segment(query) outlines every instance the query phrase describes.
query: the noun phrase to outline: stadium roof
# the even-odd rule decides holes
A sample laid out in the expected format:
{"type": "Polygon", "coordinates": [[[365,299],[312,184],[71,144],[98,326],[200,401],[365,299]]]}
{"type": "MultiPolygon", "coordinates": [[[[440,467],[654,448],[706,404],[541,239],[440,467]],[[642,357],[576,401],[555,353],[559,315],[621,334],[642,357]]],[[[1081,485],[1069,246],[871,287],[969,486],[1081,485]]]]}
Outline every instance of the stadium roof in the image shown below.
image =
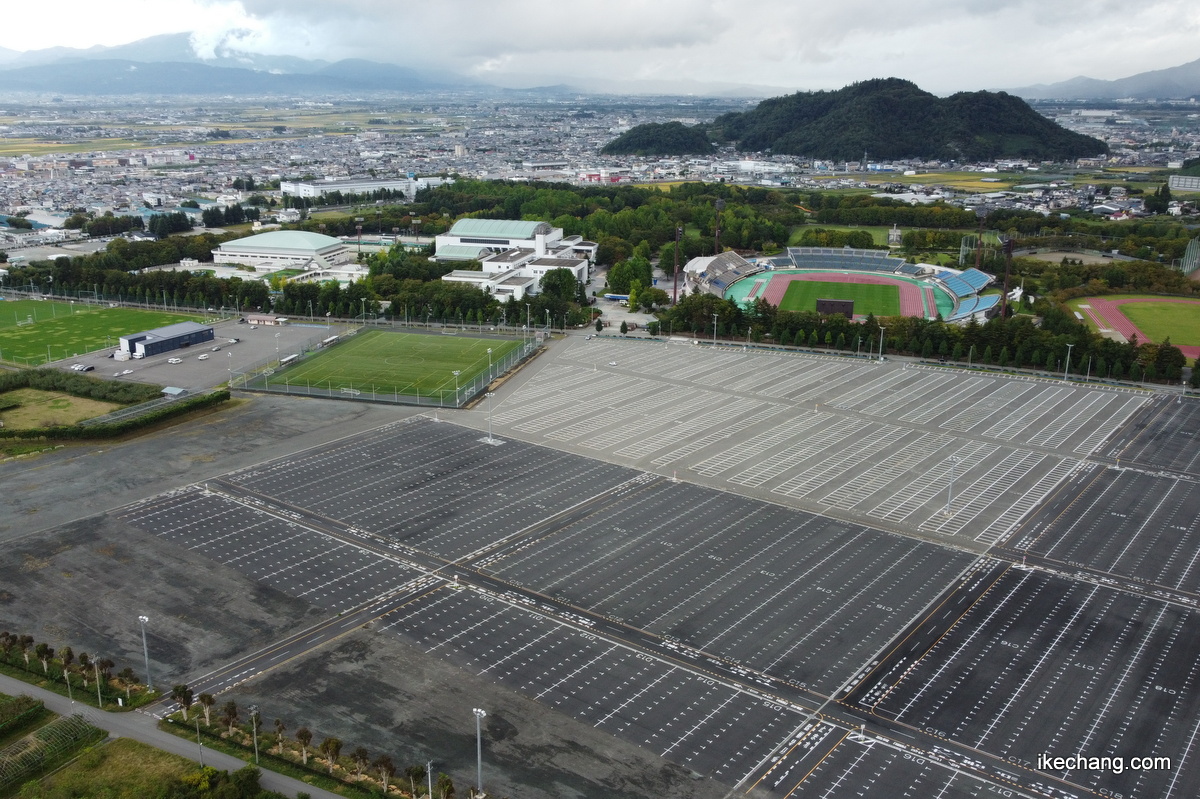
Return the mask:
{"type": "Polygon", "coordinates": [[[461,219],[454,223],[448,234],[456,237],[469,236],[482,236],[517,239],[532,239],[538,234],[548,234],[552,232],[552,226],[545,222],[531,221],[474,219],[461,219]]]}
{"type": "Polygon", "coordinates": [[[488,248],[477,245],[444,245],[437,248],[435,259],[440,260],[477,260],[489,253],[488,248]]]}
{"type": "Polygon", "coordinates": [[[283,250],[321,251],[333,246],[345,244],[337,238],[317,233],[305,231],[287,230],[289,231],[273,231],[227,242],[221,245],[222,249],[229,250],[273,252],[283,250]]]}

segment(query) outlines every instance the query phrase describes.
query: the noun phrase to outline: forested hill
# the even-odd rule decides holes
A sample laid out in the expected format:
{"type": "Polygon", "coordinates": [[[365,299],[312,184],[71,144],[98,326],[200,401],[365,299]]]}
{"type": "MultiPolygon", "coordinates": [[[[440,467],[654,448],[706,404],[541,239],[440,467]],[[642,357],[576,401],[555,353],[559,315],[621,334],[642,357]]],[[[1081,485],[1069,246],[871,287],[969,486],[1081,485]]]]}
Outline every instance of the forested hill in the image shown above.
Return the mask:
{"type": "Polygon", "coordinates": [[[721,115],[707,128],[712,140],[736,142],[740,150],[763,151],[839,160],[856,160],[866,152],[871,160],[930,158],[974,161],[1001,158],[1027,158],[1037,160],[1063,160],[1102,154],[1108,149],[1102,141],[1066,130],[1036,112],[1018,97],[1001,92],[963,92],[941,99],[904,80],[889,78],[856,83],[836,91],[804,92],[763,101],[751,111],[721,115]]]}
{"type": "Polygon", "coordinates": [[[661,124],[652,123],[636,126],[607,144],[602,150],[602,154],[623,155],[673,155],[706,154],[712,152],[713,147],[703,126],[687,127],[678,121],[661,124]]]}

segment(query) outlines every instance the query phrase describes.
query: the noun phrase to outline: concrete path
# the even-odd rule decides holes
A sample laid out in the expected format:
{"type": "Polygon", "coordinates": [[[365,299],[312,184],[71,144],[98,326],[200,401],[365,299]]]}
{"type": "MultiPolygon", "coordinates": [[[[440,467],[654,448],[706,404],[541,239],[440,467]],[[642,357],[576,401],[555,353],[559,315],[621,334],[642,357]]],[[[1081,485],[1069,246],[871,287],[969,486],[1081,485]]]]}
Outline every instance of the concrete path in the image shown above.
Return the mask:
{"type": "MultiPolygon", "coordinates": [[[[156,719],[138,711],[115,713],[101,711],[87,705],[75,703],[57,694],[4,675],[0,675],[0,692],[14,696],[23,694],[42,701],[48,709],[63,716],[78,714],[95,726],[108,731],[110,736],[131,738],[161,750],[195,761],[200,759],[200,748],[194,740],[189,741],[158,729],[156,719]]],[[[260,783],[263,788],[295,797],[301,791],[316,799],[342,799],[339,795],[307,784],[293,778],[263,769],[260,783]]],[[[205,747],[203,751],[203,764],[225,771],[233,772],[245,766],[246,762],[235,757],[205,747]]]]}

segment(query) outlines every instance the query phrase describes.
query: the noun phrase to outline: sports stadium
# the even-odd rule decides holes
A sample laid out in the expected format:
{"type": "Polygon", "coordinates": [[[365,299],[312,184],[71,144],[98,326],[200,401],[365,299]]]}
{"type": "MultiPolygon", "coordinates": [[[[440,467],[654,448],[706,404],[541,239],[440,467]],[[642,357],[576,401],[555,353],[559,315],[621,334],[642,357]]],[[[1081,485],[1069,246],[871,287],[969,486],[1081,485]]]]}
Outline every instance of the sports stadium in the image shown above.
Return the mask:
{"type": "Polygon", "coordinates": [[[994,278],[976,269],[956,270],[925,264],[911,264],[884,251],[811,247],[791,247],[784,255],[749,261],[732,252],[694,260],[687,265],[688,290],[705,292],[746,305],[761,298],[786,311],[816,311],[818,299],[852,301],[854,317],[903,315],[950,321],[984,320],[999,311],[1000,294],[981,295],[994,278]]]}

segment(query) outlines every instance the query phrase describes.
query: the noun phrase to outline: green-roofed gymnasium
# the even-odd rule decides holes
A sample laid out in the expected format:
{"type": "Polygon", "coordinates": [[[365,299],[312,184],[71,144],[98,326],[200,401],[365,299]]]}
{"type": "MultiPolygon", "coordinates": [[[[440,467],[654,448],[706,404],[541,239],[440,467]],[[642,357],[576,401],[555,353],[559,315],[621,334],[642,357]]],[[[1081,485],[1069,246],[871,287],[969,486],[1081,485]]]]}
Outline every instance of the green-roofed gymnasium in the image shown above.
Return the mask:
{"type": "Polygon", "coordinates": [[[458,261],[478,259],[489,254],[515,249],[524,249],[542,255],[551,250],[557,250],[569,242],[563,242],[563,231],[544,222],[534,221],[479,219],[458,219],[447,233],[437,236],[435,243],[435,259],[442,261],[458,261]]]}
{"type": "Polygon", "coordinates": [[[303,231],[273,231],[223,243],[213,251],[214,264],[237,264],[267,269],[302,268],[326,268],[353,261],[355,257],[351,247],[339,239],[318,233],[303,231]]]}

